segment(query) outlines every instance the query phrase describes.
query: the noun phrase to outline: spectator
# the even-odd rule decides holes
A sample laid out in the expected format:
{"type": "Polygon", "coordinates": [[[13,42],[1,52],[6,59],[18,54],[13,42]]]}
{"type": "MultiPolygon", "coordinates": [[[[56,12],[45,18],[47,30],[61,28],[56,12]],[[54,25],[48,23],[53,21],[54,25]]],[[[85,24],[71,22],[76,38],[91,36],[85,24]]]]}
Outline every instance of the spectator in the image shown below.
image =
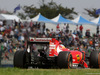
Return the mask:
{"type": "Polygon", "coordinates": [[[79,28],[82,35],[83,28],[82,24],[79,28]]]}
{"type": "Polygon", "coordinates": [[[14,26],[16,27],[18,24],[16,20],[14,20],[15,24],[14,26]]]}
{"type": "Polygon", "coordinates": [[[41,32],[39,27],[37,30],[37,34],[40,34],[41,32]]]}
{"type": "Polygon", "coordinates": [[[66,28],[66,32],[69,32],[69,24],[67,24],[66,28]]]}
{"type": "Polygon", "coordinates": [[[52,28],[50,32],[53,36],[55,33],[53,29],[52,28]]]}
{"type": "Polygon", "coordinates": [[[73,33],[75,36],[77,33],[75,29],[73,33]]]}
{"type": "Polygon", "coordinates": [[[96,34],[99,35],[99,24],[96,29],[97,30],[96,34]]]}
{"type": "Polygon", "coordinates": [[[63,30],[64,33],[66,30],[66,23],[64,23],[63,30]]]}
{"type": "Polygon", "coordinates": [[[90,30],[86,30],[85,36],[89,38],[90,36],[90,30]]]}
{"type": "Polygon", "coordinates": [[[18,23],[19,27],[21,27],[21,23],[22,24],[20,20],[20,18],[18,23]]]}
{"type": "Polygon", "coordinates": [[[18,40],[23,41],[26,39],[24,37],[23,34],[20,34],[18,38],[18,40]]]}
{"type": "Polygon", "coordinates": [[[37,26],[38,29],[40,29],[40,21],[37,26]]]}
{"type": "Polygon", "coordinates": [[[33,25],[33,23],[31,19],[30,26],[31,28],[33,25]]]}
{"type": "Polygon", "coordinates": [[[5,30],[4,26],[0,26],[0,31],[3,32],[5,30]]]}
{"type": "Polygon", "coordinates": [[[45,24],[45,22],[42,27],[43,27],[43,34],[44,32],[46,27],[45,24]]]}
{"type": "Polygon", "coordinates": [[[14,32],[15,31],[11,30],[10,35],[12,37],[14,37],[14,32]]]}
{"type": "Polygon", "coordinates": [[[3,42],[3,37],[1,33],[0,36],[0,42],[3,42]]]}
{"type": "Polygon", "coordinates": [[[59,31],[60,29],[59,24],[57,24],[56,29],[56,31],[59,31]]]}
{"type": "Polygon", "coordinates": [[[76,25],[76,30],[78,33],[79,30],[78,25],[76,25]]]}

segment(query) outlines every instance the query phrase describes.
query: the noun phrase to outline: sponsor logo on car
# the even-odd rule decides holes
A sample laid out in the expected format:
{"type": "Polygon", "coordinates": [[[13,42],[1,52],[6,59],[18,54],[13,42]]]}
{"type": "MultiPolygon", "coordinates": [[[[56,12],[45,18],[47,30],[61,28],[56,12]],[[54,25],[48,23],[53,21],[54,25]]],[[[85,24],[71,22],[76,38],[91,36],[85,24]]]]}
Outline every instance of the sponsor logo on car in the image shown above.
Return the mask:
{"type": "Polygon", "coordinates": [[[80,57],[78,53],[76,56],[77,57],[77,61],[81,60],[80,59],[80,57]]]}

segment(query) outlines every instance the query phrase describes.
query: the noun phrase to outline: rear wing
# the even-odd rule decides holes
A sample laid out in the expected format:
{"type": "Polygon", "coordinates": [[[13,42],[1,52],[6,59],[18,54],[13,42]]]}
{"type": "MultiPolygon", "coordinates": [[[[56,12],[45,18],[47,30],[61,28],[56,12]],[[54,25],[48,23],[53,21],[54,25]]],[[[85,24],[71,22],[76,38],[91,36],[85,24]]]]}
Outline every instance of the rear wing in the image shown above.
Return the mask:
{"type": "Polygon", "coordinates": [[[30,43],[37,44],[37,43],[40,44],[49,44],[49,42],[53,39],[51,38],[36,38],[30,37],[28,41],[28,44],[32,44],[30,43]]]}

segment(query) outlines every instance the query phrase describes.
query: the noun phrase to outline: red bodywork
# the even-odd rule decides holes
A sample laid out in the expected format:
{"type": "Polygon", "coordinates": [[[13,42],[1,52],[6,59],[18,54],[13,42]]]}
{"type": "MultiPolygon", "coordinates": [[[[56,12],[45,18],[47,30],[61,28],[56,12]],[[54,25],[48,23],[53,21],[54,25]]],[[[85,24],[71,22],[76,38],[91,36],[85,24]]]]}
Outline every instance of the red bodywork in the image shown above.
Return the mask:
{"type": "Polygon", "coordinates": [[[63,51],[67,51],[71,52],[73,61],[73,64],[78,64],[76,65],[80,64],[84,66],[86,68],[88,68],[88,66],[86,62],[85,63],[85,53],[83,50],[84,54],[84,55],[83,55],[81,51],[75,50],[71,50],[67,48],[63,45],[57,40],[54,38],[48,38],[50,39],[44,38],[38,39],[34,38],[36,39],[32,38],[31,37],[30,41],[39,41],[44,42],[48,41],[49,43],[49,56],[51,57],[58,56],[59,52],[63,51]],[[83,57],[84,56],[84,59],[82,59],[83,57]]]}

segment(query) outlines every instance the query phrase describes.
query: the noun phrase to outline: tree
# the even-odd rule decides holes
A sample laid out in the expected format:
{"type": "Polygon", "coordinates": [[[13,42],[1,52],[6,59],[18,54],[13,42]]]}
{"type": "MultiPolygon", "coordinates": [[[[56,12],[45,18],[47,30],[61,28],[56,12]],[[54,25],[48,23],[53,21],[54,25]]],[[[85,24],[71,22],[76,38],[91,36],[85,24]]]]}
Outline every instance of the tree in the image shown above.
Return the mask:
{"type": "Polygon", "coordinates": [[[32,18],[39,13],[37,13],[37,8],[33,5],[29,6],[25,6],[22,8],[24,11],[26,15],[24,16],[30,16],[28,17],[32,18]]]}
{"type": "Polygon", "coordinates": [[[91,17],[98,18],[96,17],[100,16],[95,14],[97,9],[95,8],[90,9],[86,8],[84,10],[88,13],[84,13],[90,16],[91,17]]]}
{"type": "Polygon", "coordinates": [[[26,15],[25,15],[22,13],[18,13],[18,17],[19,15],[21,19],[26,19],[26,15]]]}
{"type": "Polygon", "coordinates": [[[50,19],[53,18],[59,14],[59,13],[64,17],[69,19],[73,19],[72,13],[73,14],[77,15],[77,12],[74,11],[74,8],[70,8],[72,9],[65,7],[64,8],[61,4],[57,5],[54,1],[53,3],[53,0],[52,0],[46,4],[45,1],[46,0],[42,0],[42,1],[39,8],[37,8],[33,5],[29,6],[24,6],[23,9],[24,11],[27,15],[28,16],[31,18],[35,16],[39,13],[40,13],[44,16],[50,19]]]}

